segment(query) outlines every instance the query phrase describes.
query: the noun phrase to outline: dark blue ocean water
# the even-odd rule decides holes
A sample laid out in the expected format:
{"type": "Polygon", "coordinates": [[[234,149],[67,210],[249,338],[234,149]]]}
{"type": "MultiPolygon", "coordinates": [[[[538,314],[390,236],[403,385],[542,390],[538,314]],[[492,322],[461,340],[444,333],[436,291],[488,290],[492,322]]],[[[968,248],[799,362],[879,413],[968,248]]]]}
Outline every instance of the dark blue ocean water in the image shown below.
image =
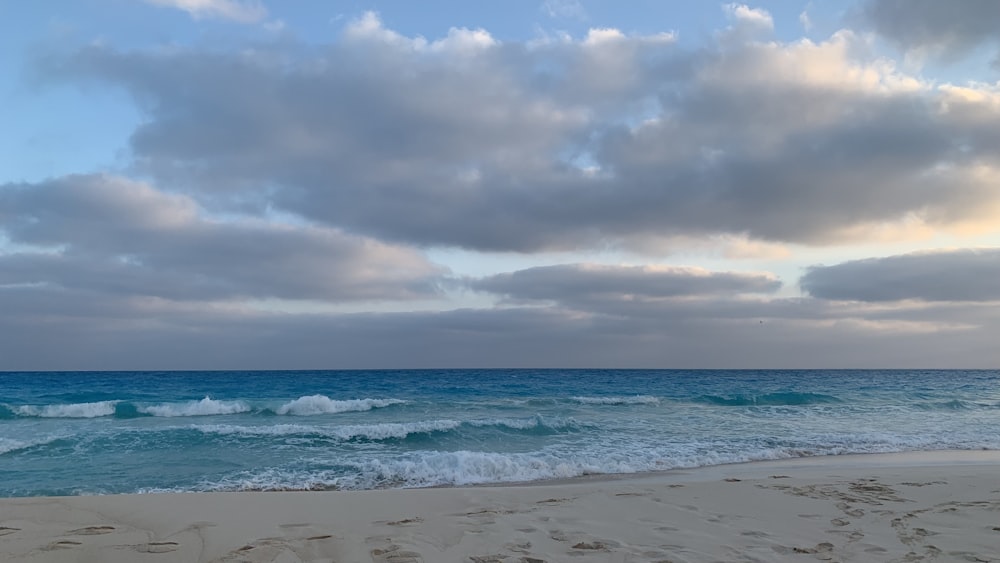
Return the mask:
{"type": "Polygon", "coordinates": [[[57,495],[175,491],[303,489],[355,489],[528,481],[593,474],[639,472],[756,460],[836,454],[948,449],[1000,449],[1000,371],[657,371],[635,370],[407,370],[403,371],[0,373],[0,496],[57,495]]]}

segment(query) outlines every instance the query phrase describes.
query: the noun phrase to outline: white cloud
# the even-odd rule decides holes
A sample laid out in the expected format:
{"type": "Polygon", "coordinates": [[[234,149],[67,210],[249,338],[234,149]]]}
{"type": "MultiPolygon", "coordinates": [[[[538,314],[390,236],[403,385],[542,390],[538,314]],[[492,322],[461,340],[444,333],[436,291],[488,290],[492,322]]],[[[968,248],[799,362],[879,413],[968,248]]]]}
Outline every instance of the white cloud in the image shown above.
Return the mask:
{"type": "Polygon", "coordinates": [[[813,27],[813,24],[807,10],[803,10],[799,15],[799,21],[805,31],[811,31],[813,27]]]}
{"type": "Polygon", "coordinates": [[[757,28],[764,30],[773,30],[774,26],[773,18],[769,12],[763,9],[757,8],[751,8],[744,4],[731,3],[724,5],[724,9],[727,15],[739,24],[757,28]]]}
{"type": "Polygon", "coordinates": [[[541,11],[551,18],[558,19],[565,19],[586,20],[588,16],[586,10],[578,0],[544,0],[541,6],[541,11]]]}
{"type": "Polygon", "coordinates": [[[144,0],[145,2],[156,5],[175,8],[186,12],[196,19],[223,19],[243,23],[257,23],[267,17],[268,11],[259,0],[144,0]]]}

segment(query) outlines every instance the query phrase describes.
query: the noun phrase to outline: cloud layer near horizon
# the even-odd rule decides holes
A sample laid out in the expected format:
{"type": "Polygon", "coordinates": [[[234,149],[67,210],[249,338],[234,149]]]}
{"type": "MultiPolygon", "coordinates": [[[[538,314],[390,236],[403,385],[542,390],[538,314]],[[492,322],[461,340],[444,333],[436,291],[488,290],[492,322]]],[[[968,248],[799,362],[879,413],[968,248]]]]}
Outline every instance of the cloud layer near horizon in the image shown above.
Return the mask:
{"type": "Polygon", "coordinates": [[[898,256],[852,261],[832,266],[811,268],[800,281],[801,285],[810,295],[827,299],[878,302],[911,299],[929,301],[971,301],[1000,302],[1000,248],[988,248],[927,252],[898,256]]]}
{"type": "Polygon", "coordinates": [[[244,298],[318,299],[331,301],[411,299],[436,296],[436,281],[443,272],[415,250],[396,247],[329,228],[283,225],[256,219],[237,221],[216,221],[205,219],[198,205],[190,197],[158,191],[148,185],[118,177],[92,175],[61,178],[40,184],[0,186],[0,231],[9,241],[28,247],[26,251],[0,254],[0,285],[39,285],[123,296],[138,296],[195,302],[244,298]]]}

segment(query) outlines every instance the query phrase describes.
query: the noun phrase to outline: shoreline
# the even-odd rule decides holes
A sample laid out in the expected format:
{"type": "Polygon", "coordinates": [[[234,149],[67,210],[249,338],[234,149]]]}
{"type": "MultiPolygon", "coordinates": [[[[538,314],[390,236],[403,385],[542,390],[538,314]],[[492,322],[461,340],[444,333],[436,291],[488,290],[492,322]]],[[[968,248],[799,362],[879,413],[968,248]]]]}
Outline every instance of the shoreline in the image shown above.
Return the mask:
{"type": "Polygon", "coordinates": [[[1000,561],[1000,485],[997,480],[1000,450],[946,450],[942,451],[818,456],[623,475],[599,475],[532,483],[354,491],[320,491],[171,493],[62,497],[21,497],[0,499],[0,560],[16,562],[267,562],[488,563],[761,561],[862,561],[913,560],[1000,561]]]}

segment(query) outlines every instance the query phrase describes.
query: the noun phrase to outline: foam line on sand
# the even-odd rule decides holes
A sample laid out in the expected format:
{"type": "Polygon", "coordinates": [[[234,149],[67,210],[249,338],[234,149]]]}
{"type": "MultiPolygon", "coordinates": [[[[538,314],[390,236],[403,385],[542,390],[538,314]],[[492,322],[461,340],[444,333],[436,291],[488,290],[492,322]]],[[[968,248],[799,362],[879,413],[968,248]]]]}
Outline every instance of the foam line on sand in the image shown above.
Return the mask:
{"type": "Polygon", "coordinates": [[[521,486],[342,492],[213,493],[0,499],[0,560],[14,562],[192,562],[485,563],[765,561],[1000,561],[1000,452],[939,452],[864,456],[843,456],[721,466],[687,471],[521,486]]]}

